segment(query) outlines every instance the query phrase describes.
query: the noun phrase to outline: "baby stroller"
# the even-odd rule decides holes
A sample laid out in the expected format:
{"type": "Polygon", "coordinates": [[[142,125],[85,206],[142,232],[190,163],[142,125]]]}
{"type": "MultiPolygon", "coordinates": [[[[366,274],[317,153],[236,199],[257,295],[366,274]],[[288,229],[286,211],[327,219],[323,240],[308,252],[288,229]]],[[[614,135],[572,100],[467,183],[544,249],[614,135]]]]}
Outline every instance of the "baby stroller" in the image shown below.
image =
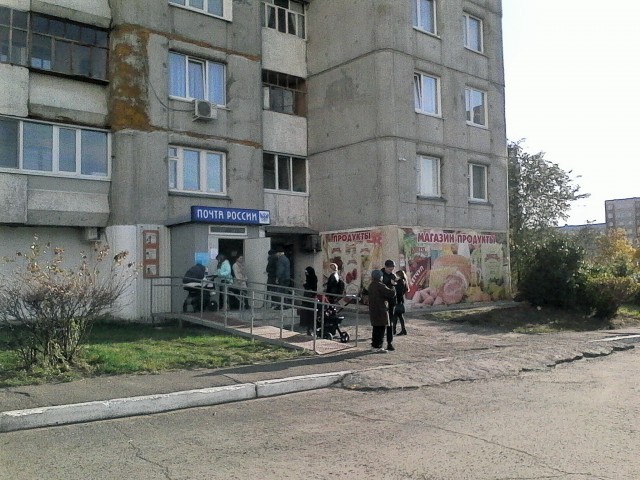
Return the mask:
{"type": "MultiPolygon", "coordinates": [[[[345,317],[339,315],[343,308],[338,309],[334,303],[333,305],[318,305],[318,309],[316,319],[316,324],[317,328],[316,333],[316,337],[323,335],[323,338],[330,340],[339,339],[341,343],[347,343],[350,339],[349,333],[340,329],[340,326],[345,317]],[[323,327],[323,315],[324,317],[324,335],[322,331],[323,327]]],[[[324,303],[328,302],[327,301],[326,297],[321,297],[320,300],[324,303]]]]}
{"type": "Polygon", "coordinates": [[[210,276],[204,276],[204,266],[201,273],[197,268],[200,265],[190,268],[183,278],[183,289],[187,292],[187,296],[183,303],[182,312],[186,313],[191,309],[193,312],[205,310],[214,311],[218,310],[217,302],[214,300],[215,296],[214,285],[210,276]],[[198,280],[199,276],[203,280],[198,280]]]}

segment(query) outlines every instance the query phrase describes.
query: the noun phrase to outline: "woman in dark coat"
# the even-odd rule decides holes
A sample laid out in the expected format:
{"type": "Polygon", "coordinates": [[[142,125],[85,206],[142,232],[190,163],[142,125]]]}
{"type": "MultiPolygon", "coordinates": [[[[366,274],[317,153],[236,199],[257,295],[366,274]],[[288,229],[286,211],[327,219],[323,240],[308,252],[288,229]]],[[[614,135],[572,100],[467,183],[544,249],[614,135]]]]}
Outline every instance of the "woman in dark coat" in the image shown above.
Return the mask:
{"type": "Polygon", "coordinates": [[[405,294],[408,290],[407,286],[406,275],[404,271],[400,270],[396,272],[396,278],[397,278],[395,287],[396,293],[396,304],[393,317],[393,333],[396,335],[397,324],[400,320],[401,330],[397,335],[406,335],[407,333],[405,328],[404,309],[405,294]]]}
{"type": "MultiPolygon", "coordinates": [[[[315,302],[305,301],[301,304],[305,309],[300,309],[300,323],[301,327],[306,327],[307,331],[307,335],[311,335],[314,325],[315,310],[313,310],[315,302]]],[[[304,297],[315,299],[317,292],[318,280],[313,267],[309,266],[305,270],[305,281],[303,285],[304,290],[304,297]]]]}
{"type": "Polygon", "coordinates": [[[372,350],[377,353],[387,353],[386,349],[382,348],[385,334],[387,328],[390,324],[389,315],[389,301],[395,298],[396,293],[394,288],[388,287],[382,282],[383,273],[379,270],[374,270],[371,274],[372,279],[368,289],[368,293],[369,297],[368,304],[370,320],[372,327],[372,350]]]}

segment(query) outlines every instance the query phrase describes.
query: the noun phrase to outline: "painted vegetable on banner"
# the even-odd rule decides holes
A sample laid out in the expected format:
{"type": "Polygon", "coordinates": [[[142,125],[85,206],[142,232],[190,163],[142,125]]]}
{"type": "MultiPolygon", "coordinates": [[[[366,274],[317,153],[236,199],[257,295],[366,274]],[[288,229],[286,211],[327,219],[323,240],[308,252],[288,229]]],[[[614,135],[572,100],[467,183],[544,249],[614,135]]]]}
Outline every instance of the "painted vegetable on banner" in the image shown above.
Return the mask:
{"type": "Polygon", "coordinates": [[[409,283],[408,299],[412,308],[418,308],[472,302],[485,302],[506,299],[510,294],[506,234],[486,233],[446,230],[424,230],[412,228],[400,228],[399,233],[400,247],[404,256],[405,267],[409,283]]]}

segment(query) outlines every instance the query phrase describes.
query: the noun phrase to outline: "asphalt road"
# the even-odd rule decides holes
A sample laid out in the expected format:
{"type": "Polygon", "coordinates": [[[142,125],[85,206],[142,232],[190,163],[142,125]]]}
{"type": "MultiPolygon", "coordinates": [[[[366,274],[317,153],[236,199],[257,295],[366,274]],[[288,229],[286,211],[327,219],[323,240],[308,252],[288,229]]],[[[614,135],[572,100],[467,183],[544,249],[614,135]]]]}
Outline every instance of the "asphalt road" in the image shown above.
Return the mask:
{"type": "Polygon", "coordinates": [[[552,369],[469,381],[455,381],[435,386],[416,387],[399,377],[388,390],[381,381],[378,387],[333,388],[266,399],[133,418],[0,434],[0,479],[62,479],[66,480],[109,479],[354,479],[458,479],[640,479],[640,380],[640,352],[637,348],[607,356],[562,364],[552,369]]]}

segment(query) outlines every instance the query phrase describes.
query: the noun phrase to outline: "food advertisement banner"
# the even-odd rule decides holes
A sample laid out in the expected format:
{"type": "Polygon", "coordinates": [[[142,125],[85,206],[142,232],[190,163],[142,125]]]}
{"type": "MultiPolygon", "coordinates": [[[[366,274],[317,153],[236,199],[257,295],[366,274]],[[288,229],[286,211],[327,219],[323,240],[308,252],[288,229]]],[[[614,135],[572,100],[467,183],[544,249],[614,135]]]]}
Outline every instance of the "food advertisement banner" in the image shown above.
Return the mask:
{"type": "Polygon", "coordinates": [[[409,290],[406,296],[411,308],[415,309],[464,303],[485,302],[507,299],[510,295],[508,258],[507,253],[507,238],[505,233],[482,233],[470,231],[444,230],[429,230],[413,228],[399,228],[399,242],[401,253],[401,265],[404,263],[409,285],[409,290]]]}
{"type": "Polygon", "coordinates": [[[346,286],[345,293],[351,295],[355,295],[359,293],[362,287],[368,286],[372,269],[381,267],[384,262],[382,258],[382,247],[383,235],[381,230],[374,229],[370,230],[326,233],[322,235],[323,267],[323,277],[321,281],[325,283],[330,272],[329,263],[336,263],[346,286]]]}

